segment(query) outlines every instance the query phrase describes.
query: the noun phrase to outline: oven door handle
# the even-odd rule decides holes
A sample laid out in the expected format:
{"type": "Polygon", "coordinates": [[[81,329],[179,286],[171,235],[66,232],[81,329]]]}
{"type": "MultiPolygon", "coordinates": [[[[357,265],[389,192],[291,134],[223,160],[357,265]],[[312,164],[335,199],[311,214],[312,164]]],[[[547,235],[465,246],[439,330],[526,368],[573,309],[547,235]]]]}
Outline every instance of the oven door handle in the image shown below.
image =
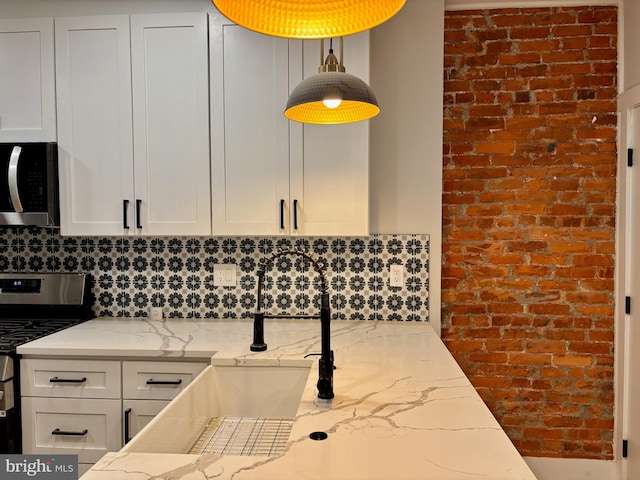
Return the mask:
{"type": "Polygon", "coordinates": [[[23,207],[20,199],[20,195],[18,189],[18,168],[22,147],[18,146],[14,146],[11,154],[8,169],[8,184],[11,202],[16,213],[20,213],[23,212],[23,207]]]}
{"type": "Polygon", "coordinates": [[[49,382],[52,383],[82,383],[86,382],[87,378],[83,377],[79,379],[64,379],[56,377],[52,377],[54,378],[50,378],[49,382]]]}
{"type": "Polygon", "coordinates": [[[56,435],[77,436],[85,436],[88,432],[87,428],[81,431],[64,431],[57,428],[51,432],[52,435],[56,435]]]}

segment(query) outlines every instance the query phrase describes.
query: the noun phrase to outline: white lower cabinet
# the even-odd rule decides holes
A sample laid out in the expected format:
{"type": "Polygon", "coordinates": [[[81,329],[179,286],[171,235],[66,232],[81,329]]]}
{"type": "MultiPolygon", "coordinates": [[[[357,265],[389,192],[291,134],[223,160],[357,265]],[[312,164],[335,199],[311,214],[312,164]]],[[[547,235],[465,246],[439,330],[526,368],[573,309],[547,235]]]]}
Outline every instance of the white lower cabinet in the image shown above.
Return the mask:
{"type": "Polygon", "coordinates": [[[22,421],[23,429],[23,454],[76,454],[78,458],[80,472],[85,471],[108,451],[117,451],[148,423],[209,364],[204,362],[168,361],[138,361],[103,359],[84,359],[29,358],[21,360],[22,421]]]}
{"type": "Polygon", "coordinates": [[[143,361],[124,361],[122,366],[123,370],[123,399],[160,399],[169,400],[173,398],[180,392],[205,368],[206,364],[200,363],[143,361]]]}
{"type": "Polygon", "coordinates": [[[21,396],[26,397],[93,398],[104,398],[121,399],[121,361],[107,360],[31,359],[21,361],[21,396]]]}
{"type": "Polygon", "coordinates": [[[132,438],[179,393],[196,378],[199,373],[207,366],[203,363],[140,361],[124,361],[122,365],[123,375],[124,444],[132,438]]]}
{"type": "Polygon", "coordinates": [[[116,451],[121,447],[122,425],[120,420],[121,410],[121,401],[109,399],[90,399],[24,397],[22,401],[23,415],[23,452],[30,454],[71,454],[78,455],[78,464],[93,464],[109,451],[116,451]]]}
{"type": "Polygon", "coordinates": [[[168,400],[133,400],[123,399],[124,421],[124,445],[139,432],[158,414],[171,402],[168,400]]]}

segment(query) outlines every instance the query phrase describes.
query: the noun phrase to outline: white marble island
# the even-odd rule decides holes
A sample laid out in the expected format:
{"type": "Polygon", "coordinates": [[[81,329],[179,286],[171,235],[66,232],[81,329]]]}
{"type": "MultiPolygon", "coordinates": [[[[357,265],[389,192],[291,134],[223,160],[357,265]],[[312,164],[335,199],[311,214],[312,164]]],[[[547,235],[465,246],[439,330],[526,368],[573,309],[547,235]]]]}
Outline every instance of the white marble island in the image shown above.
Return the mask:
{"type": "MultiPolygon", "coordinates": [[[[200,479],[417,479],[474,479],[535,480],[534,476],[433,330],[428,324],[372,321],[332,321],[332,348],[335,352],[334,399],[327,401],[316,398],[317,357],[303,358],[320,350],[320,322],[312,320],[265,320],[265,340],[269,347],[266,352],[249,352],[253,322],[244,320],[167,320],[163,321],[98,319],[20,347],[19,353],[28,356],[55,356],[200,357],[208,352],[213,355],[213,363],[239,365],[262,364],[301,365],[313,363],[284,453],[276,456],[196,455],[177,453],[134,453],[150,445],[144,438],[146,430],[153,431],[154,420],[122,451],[107,454],[84,476],[83,480],[200,479]],[[309,434],[316,431],[327,432],[328,439],[320,441],[310,439],[309,434]]],[[[188,388],[173,402],[197,403],[196,390],[188,388]]],[[[168,447],[164,451],[171,451],[172,438],[155,438],[168,447]]],[[[185,426],[176,421],[175,432],[185,426]]]]}

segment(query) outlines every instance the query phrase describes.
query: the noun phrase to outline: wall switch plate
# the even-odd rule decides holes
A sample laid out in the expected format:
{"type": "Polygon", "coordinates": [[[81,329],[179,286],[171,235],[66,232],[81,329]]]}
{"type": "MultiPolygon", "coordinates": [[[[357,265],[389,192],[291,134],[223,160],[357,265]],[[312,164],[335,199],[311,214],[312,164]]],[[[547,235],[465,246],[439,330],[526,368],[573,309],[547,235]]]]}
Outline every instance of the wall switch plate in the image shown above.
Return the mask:
{"type": "Polygon", "coordinates": [[[161,320],[163,317],[163,311],[162,307],[151,307],[150,306],[148,315],[151,320],[161,320]]]}
{"type": "Polygon", "coordinates": [[[404,269],[403,265],[391,264],[390,267],[390,276],[389,285],[392,287],[404,287],[404,269]]]}
{"type": "Polygon", "coordinates": [[[214,267],[214,286],[236,286],[237,282],[236,275],[236,264],[215,264],[214,267]]]}

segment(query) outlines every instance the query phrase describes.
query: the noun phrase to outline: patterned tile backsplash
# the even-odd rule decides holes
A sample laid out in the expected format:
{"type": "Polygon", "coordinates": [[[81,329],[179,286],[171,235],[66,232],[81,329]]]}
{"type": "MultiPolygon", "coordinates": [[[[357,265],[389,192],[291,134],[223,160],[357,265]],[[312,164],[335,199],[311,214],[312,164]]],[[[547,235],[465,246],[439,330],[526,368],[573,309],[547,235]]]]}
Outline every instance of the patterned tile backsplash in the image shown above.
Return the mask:
{"type": "MultiPolygon", "coordinates": [[[[97,316],[147,316],[151,306],[162,306],[164,317],[231,318],[252,317],[256,307],[257,272],[260,262],[281,249],[297,248],[311,254],[325,270],[333,318],[420,321],[429,321],[429,235],[374,235],[360,237],[61,237],[56,230],[12,227],[0,231],[0,272],[83,272],[91,274],[93,281],[94,310],[97,316]],[[214,286],[214,267],[218,264],[236,264],[237,285],[232,287],[214,286]],[[390,264],[404,264],[404,287],[390,287],[389,282],[390,264]]],[[[265,314],[316,315],[319,311],[319,276],[303,256],[284,255],[277,258],[266,271],[263,296],[265,314]]]]}

